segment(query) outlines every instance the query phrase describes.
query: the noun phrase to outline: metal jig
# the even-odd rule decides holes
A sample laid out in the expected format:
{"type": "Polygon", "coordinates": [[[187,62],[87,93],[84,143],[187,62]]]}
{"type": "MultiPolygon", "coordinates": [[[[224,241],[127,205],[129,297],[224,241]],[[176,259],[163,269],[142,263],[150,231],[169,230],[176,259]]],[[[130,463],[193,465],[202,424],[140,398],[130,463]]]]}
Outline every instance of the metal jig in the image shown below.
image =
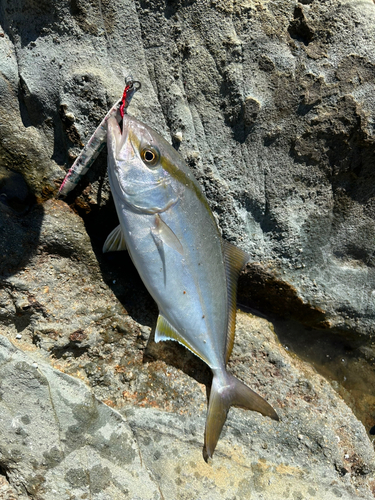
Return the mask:
{"type": "Polygon", "coordinates": [[[125,87],[122,98],[115,103],[105,116],[69,170],[64,179],[60,187],[58,197],[64,197],[72,190],[73,190],[80,180],[87,172],[101,151],[106,141],[107,133],[107,122],[110,116],[114,116],[119,123],[126,112],[134,93],[142,87],[139,81],[133,80],[132,76],[125,77],[125,87]]]}

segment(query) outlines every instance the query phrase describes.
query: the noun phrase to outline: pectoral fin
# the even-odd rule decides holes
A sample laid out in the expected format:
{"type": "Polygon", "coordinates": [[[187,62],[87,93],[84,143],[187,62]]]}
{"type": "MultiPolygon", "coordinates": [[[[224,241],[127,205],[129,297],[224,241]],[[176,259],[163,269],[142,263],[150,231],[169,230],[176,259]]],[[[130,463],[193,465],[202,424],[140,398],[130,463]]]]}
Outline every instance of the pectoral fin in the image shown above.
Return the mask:
{"type": "Polygon", "coordinates": [[[249,255],[237,247],[223,240],[224,258],[226,272],[228,296],[228,310],[229,314],[227,338],[226,351],[226,362],[227,362],[232,351],[235,333],[236,307],[237,283],[241,271],[245,265],[249,260],[249,255]]]}
{"type": "Polygon", "coordinates": [[[164,244],[173,249],[182,255],[183,255],[184,251],[183,247],[179,239],[168,225],[161,219],[160,215],[156,214],[155,217],[155,227],[152,228],[151,231],[153,235],[161,240],[164,244]]]}
{"type": "Polygon", "coordinates": [[[120,225],[118,225],[108,236],[103,246],[103,253],[114,251],[119,251],[126,250],[126,245],[122,230],[120,225]]]}

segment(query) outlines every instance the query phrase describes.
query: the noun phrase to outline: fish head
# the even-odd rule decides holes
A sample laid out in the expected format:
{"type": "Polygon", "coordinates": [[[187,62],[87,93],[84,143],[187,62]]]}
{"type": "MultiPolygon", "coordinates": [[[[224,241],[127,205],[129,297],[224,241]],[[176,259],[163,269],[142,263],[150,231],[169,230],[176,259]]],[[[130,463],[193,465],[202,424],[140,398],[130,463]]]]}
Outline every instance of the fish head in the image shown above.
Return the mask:
{"type": "Polygon", "coordinates": [[[135,118],[125,114],[123,118],[122,130],[114,117],[108,120],[108,134],[107,138],[108,152],[108,168],[112,191],[117,200],[124,203],[134,211],[145,213],[160,213],[175,205],[183,194],[186,184],[182,181],[184,177],[178,174],[179,166],[175,164],[182,161],[176,151],[156,132],[135,118]],[[175,153],[178,157],[174,157],[175,153]]]}

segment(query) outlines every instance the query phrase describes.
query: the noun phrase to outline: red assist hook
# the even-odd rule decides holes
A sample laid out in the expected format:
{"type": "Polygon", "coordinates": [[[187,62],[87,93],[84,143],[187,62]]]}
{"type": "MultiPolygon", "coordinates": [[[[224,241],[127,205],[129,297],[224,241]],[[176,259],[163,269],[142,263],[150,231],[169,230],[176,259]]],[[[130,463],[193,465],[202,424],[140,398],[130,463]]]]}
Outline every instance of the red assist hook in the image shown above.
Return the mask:
{"type": "Polygon", "coordinates": [[[120,102],[119,110],[121,117],[122,118],[123,118],[127,108],[135,92],[141,88],[141,83],[138,81],[133,81],[133,78],[130,76],[125,78],[125,87],[122,98],[120,102]]]}

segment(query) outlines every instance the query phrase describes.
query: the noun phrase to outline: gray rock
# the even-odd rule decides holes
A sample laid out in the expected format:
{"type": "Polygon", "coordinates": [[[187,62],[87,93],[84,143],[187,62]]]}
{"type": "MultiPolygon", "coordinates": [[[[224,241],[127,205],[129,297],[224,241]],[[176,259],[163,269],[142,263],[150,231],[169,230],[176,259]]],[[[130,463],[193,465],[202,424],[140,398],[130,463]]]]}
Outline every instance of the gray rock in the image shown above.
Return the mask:
{"type": "MultiPolygon", "coordinates": [[[[231,370],[264,396],[277,408],[282,421],[274,422],[257,414],[238,409],[231,409],[214,458],[208,465],[201,457],[206,408],[205,387],[171,365],[150,363],[142,368],[149,380],[147,400],[137,398],[138,389],[132,396],[133,404],[124,404],[120,410],[125,419],[114,410],[100,403],[82,382],[50,367],[41,356],[41,351],[30,345],[27,353],[19,350],[2,336],[0,340],[1,399],[0,404],[0,465],[19,498],[68,498],[91,494],[93,498],[171,499],[200,498],[268,498],[371,499],[374,481],[375,455],[364,428],[327,382],[307,365],[289,355],[277,341],[268,321],[241,312],[238,317],[237,338],[241,338],[241,344],[236,343],[230,365],[231,370]],[[169,412],[157,409],[164,371],[184,404],[173,402],[169,412]]],[[[70,365],[60,362],[60,371],[70,365]]],[[[106,361],[111,366],[111,356],[106,361]]]]}
{"type": "Polygon", "coordinates": [[[15,490],[9,483],[5,477],[1,475],[0,478],[0,499],[3,500],[17,500],[20,498],[15,490]]]}
{"type": "Polygon", "coordinates": [[[5,0],[0,3],[0,332],[12,342],[2,341],[2,399],[0,403],[0,495],[42,499],[89,495],[94,498],[192,498],[223,499],[246,498],[373,498],[375,454],[364,428],[333,388],[337,390],[369,429],[374,426],[374,380],[372,335],[375,311],[374,264],[375,5],[372,1],[305,0],[301,2],[279,1],[165,3],[102,2],[102,16],[97,2],[5,0]],[[67,202],[51,200],[72,161],[113,102],[122,94],[124,73],[142,81],[142,90],[135,95],[130,112],[173,140],[203,186],[225,238],[235,242],[250,253],[252,259],[240,281],[240,302],[296,322],[273,323],[280,339],[323,372],[331,384],[276,343],[268,322],[241,313],[230,369],[273,404],[281,417],[280,424],[239,409],[232,409],[212,463],[204,464],[201,454],[210,370],[178,344],[155,344],[152,339],[157,312],[126,254],[101,255],[101,245],[117,222],[105,172],[105,154],[101,155],[67,202]]]}
{"type": "Polygon", "coordinates": [[[53,499],[83,498],[106,499],[119,498],[152,499],[161,498],[158,487],[142,463],[137,444],[127,423],[118,413],[96,400],[88,388],[80,381],[54,369],[40,359],[38,354],[27,354],[17,349],[4,337],[0,337],[0,361],[1,383],[0,457],[2,471],[6,470],[7,477],[18,493],[18,499],[34,498],[53,499]]]}

